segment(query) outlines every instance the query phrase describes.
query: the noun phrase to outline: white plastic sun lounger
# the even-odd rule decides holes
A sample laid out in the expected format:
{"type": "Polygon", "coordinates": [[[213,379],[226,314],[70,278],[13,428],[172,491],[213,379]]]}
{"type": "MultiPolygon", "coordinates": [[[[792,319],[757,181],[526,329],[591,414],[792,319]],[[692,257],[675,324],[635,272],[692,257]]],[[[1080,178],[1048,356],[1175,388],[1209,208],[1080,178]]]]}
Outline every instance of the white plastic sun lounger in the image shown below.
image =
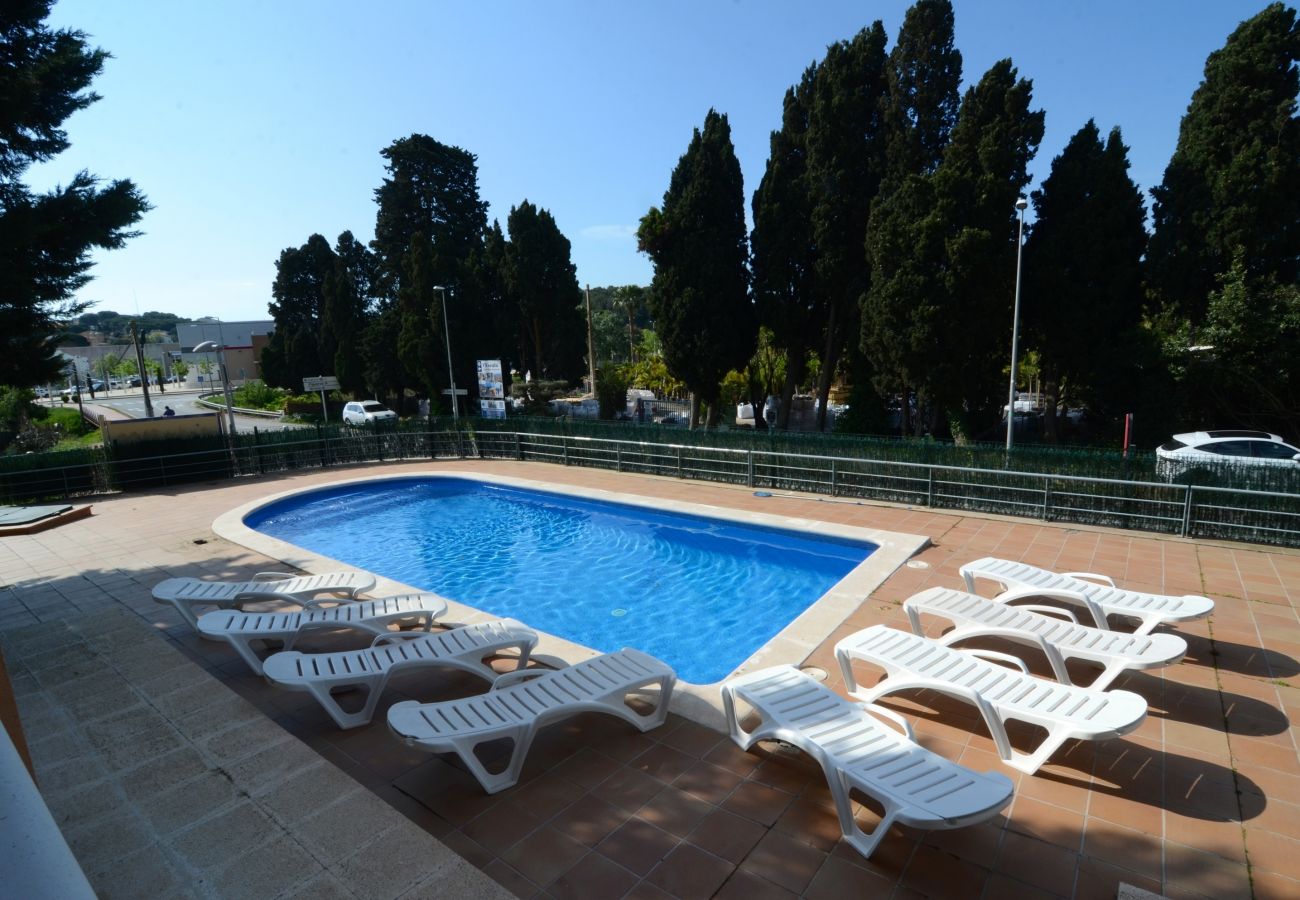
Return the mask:
{"type": "Polygon", "coordinates": [[[1107,616],[1122,616],[1139,620],[1136,634],[1148,634],[1159,625],[1193,620],[1205,617],[1213,611],[1214,603],[1207,597],[1196,595],[1172,596],[1119,589],[1109,576],[1082,572],[1056,573],[1023,563],[987,557],[964,565],[959,570],[970,592],[976,594],[975,581],[982,578],[1000,584],[1004,592],[992,599],[1002,604],[1035,597],[1060,600],[1086,607],[1098,628],[1109,629],[1107,616]]]}
{"type": "Polygon", "coordinates": [[[169,578],[157,584],[151,591],[155,601],[172,604],[191,626],[197,629],[195,606],[214,605],[222,608],[241,607],[244,603],[275,599],[303,606],[309,601],[331,597],[338,603],[374,587],[376,579],[369,573],[347,571],[312,575],[294,575],[286,573],[257,573],[252,581],[238,582],[207,581],[190,577],[169,578]]]}
{"type": "Polygon", "coordinates": [[[495,793],[516,784],[535,734],[546,724],[589,710],[618,716],[644,732],[664,723],[676,673],[660,660],[630,647],[556,670],[528,669],[499,676],[488,693],[463,699],[424,704],[409,700],[390,706],[387,719],[390,730],[406,743],[435,753],[457,753],[488,794],[495,793]],[[499,773],[489,772],[474,751],[480,744],[507,738],[514,743],[507,766],[499,773]],[[639,714],[624,702],[628,694],[657,685],[660,693],[652,711],[639,714]]]}
{"type": "Polygon", "coordinates": [[[1102,667],[1101,672],[1086,686],[1094,690],[1104,690],[1124,671],[1158,668],[1180,662],[1187,650],[1186,640],[1171,634],[1133,634],[1099,629],[1080,624],[1070,610],[1050,606],[1001,604],[967,592],[935,587],[917,594],[905,601],[903,607],[916,634],[922,635],[921,614],[929,614],[952,622],[955,627],[937,640],[947,646],[975,637],[998,637],[1035,647],[1045,655],[1057,679],[1064,684],[1073,684],[1065,663],[1070,659],[1084,660],[1102,667]]]}
{"type": "Polygon", "coordinates": [[[934,641],[879,624],[846,637],[836,644],[835,652],[850,694],[869,703],[893,692],[912,689],[932,690],[972,703],[981,713],[1004,763],[1029,774],[1035,771],[1068,739],[1104,740],[1121,736],[1137,729],[1147,714],[1147,703],[1140,695],[1126,691],[1097,691],[1051,681],[1030,675],[1021,660],[993,651],[952,649],[934,641]],[[1004,723],[1011,718],[1044,728],[1048,734],[1036,750],[1027,754],[1012,748],[1004,723]],[[884,669],[887,677],[871,688],[858,688],[851,664],[857,658],[884,669]],[[1013,662],[1019,669],[996,664],[987,659],[1013,662]]]}
{"type": "Polygon", "coordinates": [[[346,603],[338,606],[281,612],[252,613],[235,610],[220,610],[207,613],[198,619],[197,630],[203,637],[228,641],[255,673],[263,675],[263,663],[252,647],[252,641],[282,641],[284,650],[291,650],[299,636],[313,630],[351,629],[377,635],[387,634],[390,624],[411,620],[419,622],[427,632],[434,620],[445,614],[447,607],[444,599],[430,592],[346,603]]]}
{"type": "Polygon", "coordinates": [[[846,842],[868,858],[895,822],[926,830],[962,827],[982,821],[1007,805],[1013,793],[1013,784],[1001,773],[977,773],[937,755],[916,743],[909,722],[897,713],[883,707],[849,702],[791,666],[776,666],[728,680],[722,687],[722,697],[731,737],[744,751],[760,740],[780,740],[798,747],[818,762],[826,776],[846,842]],[[877,800],[884,809],[880,823],[868,834],[854,818],[850,792],[855,789],[877,800]],[[737,697],[760,715],[763,721],[750,732],[742,729],[736,706],[737,697]],[[897,723],[903,733],[885,726],[878,715],[897,723]]]}
{"type": "Polygon", "coordinates": [[[519,652],[516,670],[524,668],[538,639],[538,634],[513,618],[459,627],[437,633],[413,632],[389,632],[376,637],[370,648],[359,650],[306,654],[295,651],[277,652],[263,662],[263,673],[269,681],[286,688],[309,692],[342,729],[352,728],[370,721],[386,684],[391,676],[399,672],[422,667],[447,667],[459,669],[493,681],[498,675],[484,660],[506,648],[516,648],[519,652]],[[346,713],[332,694],[333,689],[362,686],[367,692],[364,705],[358,712],[346,713]]]}

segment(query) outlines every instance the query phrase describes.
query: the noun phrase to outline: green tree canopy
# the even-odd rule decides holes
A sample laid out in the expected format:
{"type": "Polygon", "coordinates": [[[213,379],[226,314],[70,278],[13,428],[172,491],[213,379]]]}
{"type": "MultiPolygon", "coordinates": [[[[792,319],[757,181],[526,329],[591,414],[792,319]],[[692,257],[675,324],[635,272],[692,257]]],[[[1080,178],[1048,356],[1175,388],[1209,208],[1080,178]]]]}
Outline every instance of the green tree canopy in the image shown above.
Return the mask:
{"type": "Polygon", "coordinates": [[[272,286],[272,300],[269,309],[276,323],[275,330],[262,353],[262,376],[268,385],[301,391],[302,378],[330,373],[334,366],[332,355],[323,358],[320,337],[322,316],[325,305],[325,279],[334,272],[337,258],[324,237],[314,233],[303,246],[283,249],[276,263],[276,277],[272,286]]]}
{"type": "Polygon", "coordinates": [[[808,106],[817,69],[815,65],[806,70],[799,85],[786,90],[781,129],[772,132],[767,167],[752,202],[754,228],[751,237],[754,302],[760,322],[767,326],[767,339],[772,347],[785,352],[790,361],[780,386],[782,427],[788,424],[791,397],[804,375],[808,349],[820,345],[821,327],[815,281],[817,249],[812,230],[812,201],[807,169],[808,106]]]}
{"type": "Polygon", "coordinates": [[[381,292],[393,299],[400,286],[405,256],[416,233],[425,235],[432,247],[432,276],[436,284],[449,285],[457,282],[463,264],[480,244],[487,225],[487,204],[479,197],[476,157],[463,149],[443,144],[426,135],[416,134],[397,140],[382,151],[388,175],[374,193],[378,207],[374,239],[371,244],[377,258],[381,292]]]}
{"type": "Polygon", "coordinates": [[[809,105],[807,142],[813,240],[817,248],[815,301],[821,334],[818,425],[824,427],[829,389],[845,351],[856,352],[860,342],[860,298],[869,288],[871,272],[863,249],[870,207],[880,188],[886,165],[887,133],[884,123],[888,86],[886,74],[886,35],[882,23],[877,21],[850,40],[831,45],[814,78],[809,105]]]}
{"type": "Polygon", "coordinates": [[[1131,394],[1135,379],[1133,364],[1142,311],[1141,258],[1146,244],[1145,213],[1140,192],[1129,176],[1127,150],[1116,127],[1103,144],[1097,125],[1090,119],[1070,140],[1060,155],[1053,160],[1049,175],[1032,197],[1037,218],[1024,249],[1024,288],[1021,311],[1026,346],[1038,349],[1042,359],[1042,375],[1049,401],[1045,429],[1049,440],[1056,440],[1055,410],[1062,382],[1068,380],[1076,400],[1088,400],[1095,413],[1123,414],[1120,402],[1131,394]]]}
{"type": "Polygon", "coordinates": [[[1300,40],[1295,11],[1276,1],[1238,27],[1206,63],[1204,75],[1181,122],[1178,144],[1160,185],[1152,189],[1154,230],[1147,257],[1149,285],[1156,300],[1173,308],[1198,325],[1204,317],[1209,296],[1239,251],[1248,278],[1267,277],[1279,285],[1296,284],[1300,257],[1300,127],[1296,114],[1297,91],[1300,86],[1300,40]]]}
{"type": "Polygon", "coordinates": [[[906,13],[886,70],[888,79],[887,140],[888,177],[896,183],[913,174],[928,174],[938,169],[959,111],[962,58],[954,43],[954,15],[950,0],[918,0],[906,13]]]}
{"type": "Polygon", "coordinates": [[[747,247],[742,174],[733,148],[727,116],[710,109],[672,174],[661,208],[652,208],[641,221],[638,233],[639,248],[650,256],[655,270],[649,305],[669,371],[686,383],[693,394],[692,424],[698,420],[698,400],[710,401],[709,425],[718,423],[717,400],[722,377],[731,369],[742,367],[752,352],[758,324],[748,297],[747,247]]]}
{"type": "Polygon", "coordinates": [[[63,365],[54,352],[62,322],[85,309],[86,303],[74,300],[74,294],[90,280],[92,249],[116,249],[137,233],[130,230],[149,208],[144,197],[130,180],[119,180],[103,185],[85,170],[65,185],[37,195],[20,181],[30,164],[49,160],[70,146],[62,124],[70,115],[100,99],[88,88],[109,55],[102,50],[89,48],[81,31],[51,30],[45,25],[52,3],[48,0],[18,0],[8,3],[0,15],[0,384],[29,385],[60,380],[63,365]]]}
{"type": "Polygon", "coordinates": [[[550,212],[525,200],[512,208],[507,219],[509,239],[505,247],[505,287],[520,319],[522,366],[536,378],[575,380],[585,371],[584,359],[586,348],[585,315],[580,309],[582,297],[570,255],[571,245],[559,228],[550,212]]]}

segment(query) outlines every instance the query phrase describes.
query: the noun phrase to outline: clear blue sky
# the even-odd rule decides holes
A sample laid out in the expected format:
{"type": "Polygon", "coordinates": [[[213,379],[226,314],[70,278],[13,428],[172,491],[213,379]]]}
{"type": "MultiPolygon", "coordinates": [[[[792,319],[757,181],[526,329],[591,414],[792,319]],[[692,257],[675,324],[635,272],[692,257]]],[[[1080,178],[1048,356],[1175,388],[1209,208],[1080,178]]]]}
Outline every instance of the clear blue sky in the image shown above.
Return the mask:
{"type": "MultiPolygon", "coordinates": [[[[649,283],[652,269],[632,238],[638,219],[661,199],[673,168],[710,106],[728,115],[745,182],[747,208],[765,167],[770,131],[779,125],[783,93],[826,48],[879,18],[894,42],[908,0],[794,3],[789,0],[554,0],[550,2],[356,2],[277,0],[178,3],[173,0],[59,0],[50,24],[79,29],[113,56],[93,88],[104,98],[66,123],[73,147],[27,176],[35,188],[66,181],[76,170],[135,180],[155,207],[125,249],[103,254],[82,297],[121,314],[150,310],[233,319],[266,317],[277,254],[319,232],[331,242],[346,228],[366,242],[374,235],[374,191],[384,176],[380,150],[396,139],[418,131],[477,154],[481,194],[503,226],[510,208],[525,199],[550,210],[571,242],[579,281],[593,285],[649,283]]],[[[1032,167],[1037,184],[1069,137],[1091,116],[1104,132],[1119,124],[1131,149],[1132,175],[1144,192],[1163,177],[1189,98],[1201,79],[1205,59],[1241,21],[1263,8],[1266,0],[955,0],[956,36],[967,84],[1008,55],[1034,86],[1035,106],[1046,110],[1046,135],[1032,167]]]]}

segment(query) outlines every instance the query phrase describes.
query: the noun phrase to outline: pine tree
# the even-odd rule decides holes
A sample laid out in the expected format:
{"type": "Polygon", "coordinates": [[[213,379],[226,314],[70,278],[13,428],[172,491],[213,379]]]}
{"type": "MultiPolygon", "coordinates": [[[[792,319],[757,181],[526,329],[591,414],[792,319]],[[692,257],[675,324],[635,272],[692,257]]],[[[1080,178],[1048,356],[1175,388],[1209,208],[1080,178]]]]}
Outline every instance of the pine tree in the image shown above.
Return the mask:
{"type": "Polygon", "coordinates": [[[1201,82],[1181,123],[1178,143],[1161,185],[1153,189],[1153,232],[1147,257],[1149,285],[1156,301],[1170,306],[1197,325],[1203,320],[1209,296],[1240,251],[1248,279],[1265,278],[1279,285],[1296,284],[1300,262],[1300,126],[1296,114],[1297,91],[1300,86],[1300,38],[1294,10],[1274,2],[1234,31],[1223,48],[1209,55],[1201,82]]]}
{"type": "Polygon", "coordinates": [[[753,351],[758,326],[748,296],[747,245],[742,174],[733,148],[727,116],[710,109],[672,174],[661,208],[652,208],[641,221],[638,233],[639,248],[650,256],[655,269],[650,298],[650,308],[669,371],[686,383],[692,394],[692,427],[699,421],[699,402],[709,402],[709,426],[721,419],[717,403],[722,378],[730,369],[742,367],[753,351]]]}
{"type": "Polygon", "coordinates": [[[1133,347],[1142,314],[1141,258],[1146,244],[1145,213],[1140,192],[1129,177],[1127,151],[1117,127],[1111,131],[1104,145],[1096,124],[1090,120],[1068,142],[1039,190],[1032,193],[1036,221],[1024,248],[1024,288],[1021,309],[1027,347],[1039,349],[1047,403],[1044,431],[1049,442],[1057,439],[1055,412],[1063,380],[1069,382],[1072,399],[1088,402],[1094,413],[1118,415],[1125,411],[1119,405],[1134,384],[1133,347]]]}
{"type": "Polygon", "coordinates": [[[44,23],[50,13],[51,0],[26,0],[7,4],[0,16],[0,384],[31,385],[61,380],[63,363],[54,353],[61,322],[83,311],[87,305],[73,297],[90,279],[92,249],[117,249],[137,233],[130,230],[150,207],[131,180],[115,180],[104,186],[88,172],[77,173],[68,184],[44,193],[32,193],[20,180],[30,164],[50,160],[70,145],[62,125],[69,116],[100,98],[87,88],[102,69],[108,53],[88,47],[84,32],[63,30],[51,31],[44,23]]]}
{"type": "Polygon", "coordinates": [[[417,232],[412,238],[410,247],[403,257],[403,269],[397,306],[400,322],[400,330],[396,346],[397,355],[405,371],[404,384],[419,385],[430,397],[436,397],[448,381],[443,340],[443,306],[445,291],[435,291],[433,245],[424,234],[417,232]]]}

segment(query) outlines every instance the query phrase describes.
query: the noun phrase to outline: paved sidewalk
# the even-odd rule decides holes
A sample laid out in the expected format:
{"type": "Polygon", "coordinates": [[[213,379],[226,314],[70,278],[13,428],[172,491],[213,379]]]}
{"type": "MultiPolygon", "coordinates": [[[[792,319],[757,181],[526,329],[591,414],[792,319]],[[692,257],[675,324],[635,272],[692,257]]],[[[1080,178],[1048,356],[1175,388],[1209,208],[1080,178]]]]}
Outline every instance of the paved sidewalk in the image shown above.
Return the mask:
{"type": "Polygon", "coordinates": [[[109,609],[74,619],[33,625],[0,634],[38,781],[49,808],[97,894],[103,898],[210,898],[323,897],[414,898],[433,897],[497,898],[510,896],[495,882],[289,734],[157,636],[157,632],[127,610],[109,609]]]}

